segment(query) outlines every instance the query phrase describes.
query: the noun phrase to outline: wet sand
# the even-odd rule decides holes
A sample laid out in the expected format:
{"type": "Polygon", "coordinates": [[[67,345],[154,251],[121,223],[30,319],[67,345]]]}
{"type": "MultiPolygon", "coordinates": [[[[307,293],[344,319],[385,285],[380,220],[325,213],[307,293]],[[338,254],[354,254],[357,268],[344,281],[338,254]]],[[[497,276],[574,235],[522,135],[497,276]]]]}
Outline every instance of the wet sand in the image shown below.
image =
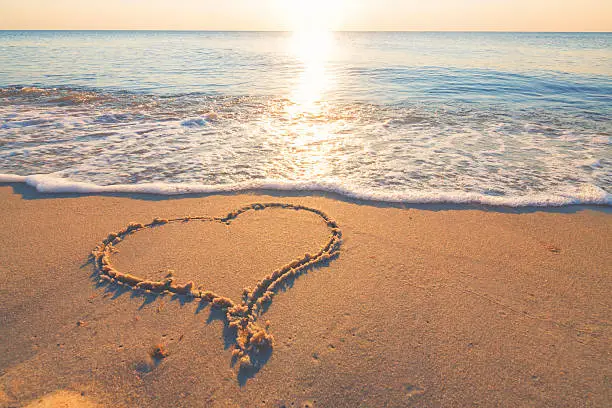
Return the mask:
{"type": "MultiPolygon", "coordinates": [[[[612,400],[611,322],[612,318],[612,218],[608,210],[575,207],[549,211],[430,206],[409,207],[373,205],[313,195],[286,196],[263,193],[193,197],[42,195],[21,184],[0,185],[1,227],[0,244],[0,406],[212,407],[303,406],[327,407],[480,406],[608,406],[612,400]],[[225,310],[193,297],[171,294],[158,295],[101,280],[90,252],[112,232],[120,231],[131,222],[149,223],[158,216],[166,219],[203,216],[220,217],[251,203],[290,203],[320,210],[335,220],[343,236],[338,256],[314,265],[280,285],[257,322],[274,337],[273,349],[263,353],[255,368],[241,369],[233,354],[236,344],[235,330],[229,327],[225,310]],[[162,348],[164,356],[154,353],[155,346],[162,348]]],[[[189,282],[239,303],[244,287],[253,287],[272,272],[308,254],[316,254],[329,237],[330,229],[315,213],[278,208],[244,213],[228,224],[195,222],[166,224],[125,236],[111,256],[114,268],[154,282],[170,275],[181,285],[189,282]]]]}

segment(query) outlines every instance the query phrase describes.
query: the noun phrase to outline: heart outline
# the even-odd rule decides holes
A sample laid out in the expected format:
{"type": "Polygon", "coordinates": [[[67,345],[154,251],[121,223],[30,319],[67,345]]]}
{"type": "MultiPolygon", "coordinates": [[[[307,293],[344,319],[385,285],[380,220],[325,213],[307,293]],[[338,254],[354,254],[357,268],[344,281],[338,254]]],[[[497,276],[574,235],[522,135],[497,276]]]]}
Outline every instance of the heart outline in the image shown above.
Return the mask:
{"type": "Polygon", "coordinates": [[[239,360],[241,370],[256,365],[251,358],[274,347],[274,339],[266,327],[262,327],[257,324],[257,320],[263,313],[262,306],[270,302],[283,282],[302,273],[308,269],[321,263],[335,258],[340,252],[342,233],[336,222],[323,211],[308,206],[283,203],[254,203],[232,211],[223,217],[189,216],[171,219],[156,218],[149,224],[133,223],[116,233],[111,233],[92,252],[94,267],[101,281],[125,285],[135,290],[141,290],[158,294],[171,293],[200,299],[204,302],[210,303],[212,307],[225,311],[225,318],[229,327],[236,330],[236,344],[232,353],[234,361],[239,360]],[[111,265],[110,258],[116,246],[128,236],[140,231],[172,223],[196,221],[217,222],[229,225],[242,214],[248,211],[265,210],[271,208],[290,209],[311,212],[324,220],[330,232],[329,239],[314,256],[308,253],[302,257],[284,265],[258,282],[254,289],[247,288],[243,290],[242,301],[238,304],[231,299],[212,292],[194,288],[194,282],[190,281],[182,285],[176,284],[171,276],[161,281],[152,281],[127,273],[120,272],[111,265]]]}

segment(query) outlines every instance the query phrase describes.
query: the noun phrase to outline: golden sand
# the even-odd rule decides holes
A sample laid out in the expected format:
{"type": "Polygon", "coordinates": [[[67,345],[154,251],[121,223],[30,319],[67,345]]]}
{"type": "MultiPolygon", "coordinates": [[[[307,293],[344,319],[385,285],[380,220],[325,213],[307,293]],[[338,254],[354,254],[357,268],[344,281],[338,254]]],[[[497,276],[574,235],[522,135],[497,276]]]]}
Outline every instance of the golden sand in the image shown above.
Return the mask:
{"type": "Polygon", "coordinates": [[[32,402],[26,405],[25,408],[100,408],[102,407],[79,393],[63,390],[58,390],[32,402]]]}
{"type": "Polygon", "coordinates": [[[282,197],[263,194],[170,198],[147,196],[44,196],[20,185],[0,186],[0,201],[3,212],[0,244],[0,406],[23,406],[68,392],[107,407],[354,406],[609,406],[612,369],[609,357],[612,314],[612,247],[611,215],[598,209],[568,208],[561,211],[385,206],[313,196],[282,197]],[[333,261],[299,267],[317,259],[336,229],[339,242],[341,228],[342,244],[333,261]],[[334,225],[310,211],[266,207],[265,202],[320,210],[334,225]],[[90,251],[104,239],[96,258],[88,259],[90,251]],[[230,218],[233,208],[250,208],[230,218]],[[204,214],[185,223],[186,214],[204,214]],[[101,275],[116,281],[99,283],[101,275]],[[251,346],[261,353],[243,352],[251,346]],[[248,330],[240,330],[246,317],[248,330]]]}

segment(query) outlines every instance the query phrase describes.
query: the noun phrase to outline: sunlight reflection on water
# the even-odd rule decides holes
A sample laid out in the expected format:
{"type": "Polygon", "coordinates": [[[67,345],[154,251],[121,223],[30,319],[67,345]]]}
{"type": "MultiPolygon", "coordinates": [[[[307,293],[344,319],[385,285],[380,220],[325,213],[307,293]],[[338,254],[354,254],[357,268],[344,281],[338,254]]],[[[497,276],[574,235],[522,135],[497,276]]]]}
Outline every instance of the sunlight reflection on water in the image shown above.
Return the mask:
{"type": "Polygon", "coordinates": [[[331,165],[330,160],[333,155],[328,154],[334,149],[333,143],[327,143],[334,133],[332,128],[334,124],[328,117],[326,113],[328,106],[325,100],[325,94],[332,91],[334,83],[332,73],[328,68],[329,60],[335,50],[336,42],[333,32],[325,30],[303,30],[293,33],[290,43],[290,50],[302,65],[301,73],[289,99],[289,103],[285,105],[285,110],[288,115],[291,127],[284,129],[290,140],[283,145],[289,150],[285,153],[292,155],[298,164],[303,176],[311,179],[329,174],[331,165]]]}

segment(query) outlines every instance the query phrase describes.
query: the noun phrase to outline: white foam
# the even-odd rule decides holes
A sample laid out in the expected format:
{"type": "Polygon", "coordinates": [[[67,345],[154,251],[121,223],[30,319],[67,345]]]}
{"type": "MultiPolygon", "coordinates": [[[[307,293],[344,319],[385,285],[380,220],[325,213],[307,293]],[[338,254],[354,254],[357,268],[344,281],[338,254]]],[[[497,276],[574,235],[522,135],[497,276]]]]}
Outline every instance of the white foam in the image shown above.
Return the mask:
{"type": "Polygon", "coordinates": [[[27,176],[24,176],[8,174],[1,174],[0,172],[0,182],[7,183],[26,183],[27,176]]]}
{"type": "Polygon", "coordinates": [[[9,183],[24,183],[33,187],[40,193],[140,193],[164,195],[208,194],[252,191],[256,190],[324,192],[338,194],[348,198],[381,202],[413,204],[476,204],[492,206],[523,207],[554,207],[570,205],[612,205],[612,195],[600,188],[592,185],[585,185],[578,189],[570,188],[566,191],[561,191],[549,194],[540,193],[522,196],[490,196],[482,194],[460,191],[452,192],[438,191],[380,192],[371,192],[350,188],[339,183],[323,182],[293,182],[277,180],[238,183],[227,185],[178,184],[166,183],[123,184],[102,186],[90,183],[74,181],[49,174],[41,174],[25,176],[6,174],[0,174],[0,182],[9,183]]]}
{"type": "Polygon", "coordinates": [[[46,90],[32,94],[31,90],[0,88],[0,96],[5,95],[7,103],[0,104],[0,173],[51,174],[54,178],[34,176],[28,182],[43,192],[139,192],[163,194],[209,193],[258,189],[326,191],[356,198],[392,202],[474,203],[511,206],[605,203],[609,200],[606,191],[612,191],[609,155],[610,126],[578,111],[565,110],[534,114],[484,105],[468,110],[446,105],[434,110],[427,106],[395,106],[332,102],[318,107],[316,114],[296,110],[296,104],[286,99],[255,97],[209,97],[194,95],[160,98],[150,95],[91,93],[86,95],[76,90],[46,90]],[[58,98],[76,96],[87,101],[82,103],[57,103],[58,98]]]}

